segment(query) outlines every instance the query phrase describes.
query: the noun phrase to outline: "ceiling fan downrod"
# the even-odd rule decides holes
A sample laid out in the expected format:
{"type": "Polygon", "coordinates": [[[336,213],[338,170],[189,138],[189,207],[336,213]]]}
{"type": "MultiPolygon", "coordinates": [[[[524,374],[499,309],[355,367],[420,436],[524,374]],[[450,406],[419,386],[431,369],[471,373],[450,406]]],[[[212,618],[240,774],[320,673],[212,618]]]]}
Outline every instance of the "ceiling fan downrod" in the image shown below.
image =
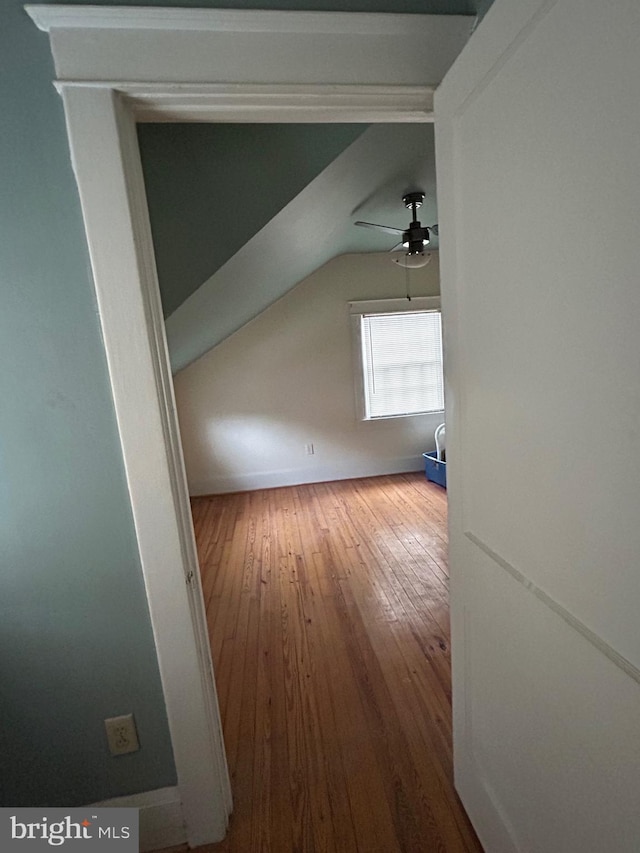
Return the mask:
{"type": "Polygon", "coordinates": [[[403,202],[406,208],[412,211],[413,222],[417,223],[417,211],[423,204],[425,194],[421,192],[412,192],[414,193],[409,193],[403,196],[403,202]]]}

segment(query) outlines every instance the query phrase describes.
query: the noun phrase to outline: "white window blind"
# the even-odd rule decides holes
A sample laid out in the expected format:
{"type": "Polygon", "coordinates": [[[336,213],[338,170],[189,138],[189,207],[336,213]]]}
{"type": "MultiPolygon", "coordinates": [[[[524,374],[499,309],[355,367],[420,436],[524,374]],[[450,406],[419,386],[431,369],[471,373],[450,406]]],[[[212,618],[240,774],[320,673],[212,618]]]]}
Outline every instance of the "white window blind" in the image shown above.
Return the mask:
{"type": "Polygon", "coordinates": [[[361,319],[361,334],[364,392],[365,418],[370,419],[443,411],[444,406],[441,325],[441,315],[439,311],[413,311],[375,314],[362,314],[361,319]]]}

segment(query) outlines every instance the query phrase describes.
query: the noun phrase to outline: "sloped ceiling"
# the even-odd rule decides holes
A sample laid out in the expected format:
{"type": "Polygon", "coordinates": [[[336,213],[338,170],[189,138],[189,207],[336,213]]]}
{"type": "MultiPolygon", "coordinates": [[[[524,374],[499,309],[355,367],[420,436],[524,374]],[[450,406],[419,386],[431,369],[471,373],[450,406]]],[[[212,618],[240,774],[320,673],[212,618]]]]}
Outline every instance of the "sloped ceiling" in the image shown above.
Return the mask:
{"type": "Polygon", "coordinates": [[[366,130],[365,124],[140,124],[138,133],[165,318],[169,316],[359,136],[366,130]]]}
{"type": "MultiPolygon", "coordinates": [[[[346,252],[389,251],[397,241],[393,236],[353,225],[359,219],[405,228],[410,216],[402,203],[402,195],[411,190],[423,190],[427,196],[420,212],[422,222],[431,226],[436,220],[433,126],[401,124],[360,127],[356,139],[309,181],[236,250],[226,252],[227,260],[219,266],[210,256],[212,273],[169,315],[166,324],[170,355],[174,371],[181,369],[249,321],[298,283],[333,257],[346,252]]],[[[214,216],[219,222],[197,227],[203,241],[207,241],[208,229],[226,228],[225,211],[229,200],[217,195],[219,209],[214,216]]],[[[182,231],[177,229],[172,238],[169,230],[164,247],[181,254],[182,231]]],[[[300,144],[296,161],[290,151],[284,161],[285,169],[296,171],[298,161],[305,158],[305,146],[300,144]]],[[[161,290],[167,286],[167,278],[161,262],[166,253],[157,252],[161,290]]],[[[157,221],[159,214],[152,206],[157,194],[149,190],[151,218],[157,221]]],[[[278,182],[281,169],[277,167],[268,173],[278,182]]],[[[243,131],[249,137],[256,127],[244,124],[243,131]]],[[[233,196],[232,203],[242,207],[244,201],[233,196]]],[[[168,295],[175,300],[177,290],[173,285],[168,295]]],[[[181,270],[171,266],[171,273],[179,275],[181,270]]],[[[281,186],[272,191],[282,198],[281,186]]],[[[190,264],[185,255],[185,274],[190,264]]],[[[309,141],[306,131],[300,138],[309,141]]],[[[241,168],[236,176],[242,182],[241,168]]],[[[231,234],[229,240],[239,242],[231,234]]]]}

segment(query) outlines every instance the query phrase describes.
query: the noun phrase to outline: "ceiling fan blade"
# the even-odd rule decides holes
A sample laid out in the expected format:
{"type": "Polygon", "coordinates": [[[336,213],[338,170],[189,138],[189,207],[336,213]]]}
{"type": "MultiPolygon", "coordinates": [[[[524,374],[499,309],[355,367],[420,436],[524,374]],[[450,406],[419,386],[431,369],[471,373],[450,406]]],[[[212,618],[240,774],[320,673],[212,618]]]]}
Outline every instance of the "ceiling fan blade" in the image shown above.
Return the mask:
{"type": "Polygon", "coordinates": [[[436,236],[440,235],[439,234],[439,227],[437,223],[432,226],[429,227],[429,231],[431,232],[436,236]]]}
{"type": "Polygon", "coordinates": [[[395,235],[401,235],[404,233],[402,229],[395,228],[377,224],[362,221],[358,221],[353,224],[358,226],[362,226],[370,228],[376,229],[395,235]]]}

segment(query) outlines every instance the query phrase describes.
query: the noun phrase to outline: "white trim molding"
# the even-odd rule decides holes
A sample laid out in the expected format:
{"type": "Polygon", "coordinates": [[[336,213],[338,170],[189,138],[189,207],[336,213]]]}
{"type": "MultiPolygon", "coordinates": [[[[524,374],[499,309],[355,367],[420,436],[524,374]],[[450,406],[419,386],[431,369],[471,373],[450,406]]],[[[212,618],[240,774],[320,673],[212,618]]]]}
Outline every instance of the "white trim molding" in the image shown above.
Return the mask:
{"type": "Polygon", "coordinates": [[[194,539],[163,324],[148,215],[134,120],[119,98],[106,88],[64,90],[63,97],[72,157],[87,234],[102,329],[135,526],[163,687],[188,841],[193,845],[223,838],[231,805],[194,539]]]}
{"type": "Polygon", "coordinates": [[[374,313],[387,313],[413,311],[439,311],[441,304],[440,296],[428,297],[417,296],[409,298],[405,297],[357,301],[353,301],[349,302],[350,315],[360,315],[374,313]]]}
{"type": "Polygon", "coordinates": [[[310,85],[300,86],[286,85],[254,86],[228,85],[198,85],[173,91],[160,90],[156,87],[123,85],[118,86],[135,113],[137,121],[211,121],[214,115],[215,121],[270,122],[321,122],[332,119],[347,123],[406,122],[423,122],[433,114],[434,86],[369,86],[365,87],[310,85]]]}
{"type": "Polygon", "coordinates": [[[318,35],[322,34],[387,36],[394,35],[411,35],[417,29],[430,38],[437,34],[443,36],[459,32],[461,20],[470,29],[475,20],[474,16],[444,15],[416,15],[389,13],[367,13],[304,11],[254,10],[155,7],[113,7],[65,5],[25,5],[26,10],[41,31],[50,32],[57,29],[98,30],[160,30],[172,32],[200,32],[204,31],[318,35]]]}
{"type": "MultiPolygon", "coordinates": [[[[255,121],[386,122],[431,120],[433,90],[469,37],[474,18],[451,16],[385,15],[38,5],[25,7],[38,26],[49,34],[56,74],[55,85],[62,96],[73,167],[79,191],[128,486],[167,711],[178,780],[173,809],[180,807],[186,841],[193,847],[223,839],[231,809],[231,799],[185,475],[136,130],[137,121],[255,121]]],[[[162,839],[161,847],[173,843],[173,836],[162,839]]]]}
{"type": "Polygon", "coordinates": [[[94,82],[170,84],[258,84],[330,86],[437,86],[470,36],[474,18],[469,16],[195,9],[30,5],[25,8],[40,29],[48,32],[58,81],[70,82],[94,82]]]}
{"type": "Polygon", "coordinates": [[[432,119],[434,86],[361,86],[331,85],[192,84],[168,85],[111,81],[88,82],[87,81],[56,81],[55,85],[60,93],[69,88],[101,87],[119,93],[138,122],[288,122],[310,122],[339,121],[345,123],[423,123],[432,119]]]}
{"type": "Polygon", "coordinates": [[[89,804],[93,807],[124,808],[135,808],[139,810],[139,849],[140,853],[181,845],[187,840],[183,818],[179,791],[174,786],[89,804]]]}

